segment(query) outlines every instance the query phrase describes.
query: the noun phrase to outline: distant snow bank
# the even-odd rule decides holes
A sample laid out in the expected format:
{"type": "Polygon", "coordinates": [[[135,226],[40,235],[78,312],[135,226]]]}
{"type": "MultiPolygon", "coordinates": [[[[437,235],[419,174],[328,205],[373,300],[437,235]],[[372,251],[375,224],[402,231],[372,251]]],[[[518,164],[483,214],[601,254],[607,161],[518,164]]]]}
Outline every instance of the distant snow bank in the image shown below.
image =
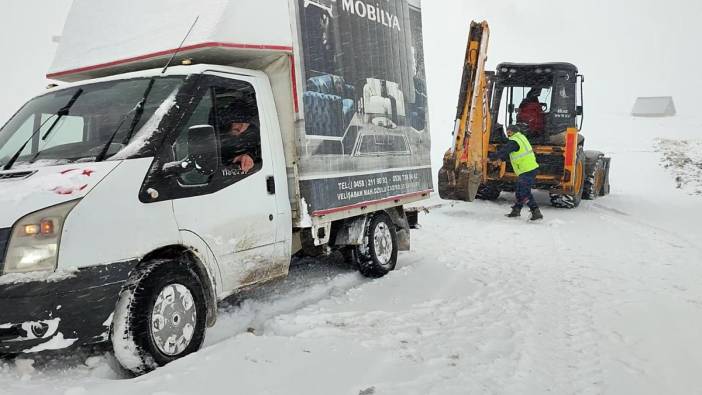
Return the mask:
{"type": "Polygon", "coordinates": [[[668,169],[675,178],[677,188],[682,189],[694,195],[702,195],[702,140],[686,140],[664,139],[662,138],[657,140],[656,148],[662,155],[662,163],[665,168],[668,169]]]}

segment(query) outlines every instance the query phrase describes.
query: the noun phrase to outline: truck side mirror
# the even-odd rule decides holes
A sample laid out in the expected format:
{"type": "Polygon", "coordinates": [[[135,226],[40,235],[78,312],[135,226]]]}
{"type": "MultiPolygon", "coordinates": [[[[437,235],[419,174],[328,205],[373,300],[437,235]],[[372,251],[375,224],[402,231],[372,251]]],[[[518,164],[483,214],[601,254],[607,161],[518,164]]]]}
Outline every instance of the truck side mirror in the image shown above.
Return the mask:
{"type": "Polygon", "coordinates": [[[210,125],[197,125],[189,128],[188,133],[188,143],[189,159],[192,163],[195,169],[200,173],[204,175],[211,175],[217,170],[219,163],[219,157],[217,153],[218,148],[217,143],[217,139],[214,127],[210,125]]]}
{"type": "Polygon", "coordinates": [[[583,107],[584,106],[580,105],[576,107],[576,115],[578,116],[582,116],[583,114],[583,107]]]}
{"type": "Polygon", "coordinates": [[[514,104],[510,104],[509,103],[508,108],[509,113],[514,113],[515,111],[515,106],[514,104]]]}

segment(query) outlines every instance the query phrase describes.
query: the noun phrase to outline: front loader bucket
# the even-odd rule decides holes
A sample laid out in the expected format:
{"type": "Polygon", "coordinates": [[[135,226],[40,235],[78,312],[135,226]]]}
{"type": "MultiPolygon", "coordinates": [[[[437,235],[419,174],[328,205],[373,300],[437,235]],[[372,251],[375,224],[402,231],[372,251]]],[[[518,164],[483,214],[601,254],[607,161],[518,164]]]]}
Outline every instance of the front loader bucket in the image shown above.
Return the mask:
{"type": "Polygon", "coordinates": [[[454,200],[467,201],[471,202],[475,200],[481,181],[481,173],[463,165],[456,170],[452,163],[445,163],[438,173],[438,184],[440,197],[445,200],[454,200]]]}
{"type": "Polygon", "coordinates": [[[447,169],[443,167],[439,170],[438,177],[438,185],[439,195],[441,199],[446,200],[456,200],[456,189],[455,174],[454,169],[447,169]]]}

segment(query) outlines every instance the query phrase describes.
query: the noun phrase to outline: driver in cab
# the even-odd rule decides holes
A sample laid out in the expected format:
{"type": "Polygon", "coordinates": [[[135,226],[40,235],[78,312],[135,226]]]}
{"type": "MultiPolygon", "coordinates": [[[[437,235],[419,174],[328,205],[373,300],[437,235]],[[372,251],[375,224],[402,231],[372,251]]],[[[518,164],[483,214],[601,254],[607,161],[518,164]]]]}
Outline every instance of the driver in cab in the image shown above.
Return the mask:
{"type": "Polygon", "coordinates": [[[222,150],[222,159],[224,164],[231,166],[238,170],[242,174],[248,174],[252,172],[257,165],[261,163],[260,129],[257,125],[257,116],[255,107],[243,100],[239,100],[230,104],[225,108],[220,116],[221,124],[224,129],[221,136],[222,150]]]}

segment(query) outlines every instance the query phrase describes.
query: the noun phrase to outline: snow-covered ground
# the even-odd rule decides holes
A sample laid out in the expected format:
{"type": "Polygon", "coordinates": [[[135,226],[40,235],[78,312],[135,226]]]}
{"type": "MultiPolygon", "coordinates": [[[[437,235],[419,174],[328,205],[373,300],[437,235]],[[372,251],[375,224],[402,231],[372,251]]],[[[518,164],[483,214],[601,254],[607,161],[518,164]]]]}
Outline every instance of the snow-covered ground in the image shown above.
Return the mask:
{"type": "Polygon", "coordinates": [[[584,201],[578,210],[558,210],[546,206],[547,196],[539,195],[546,219],[539,223],[504,218],[513,197],[505,193],[498,202],[446,203],[435,199],[425,204],[445,203],[420,218],[423,227],[413,233],[413,251],[401,254],[398,270],[379,280],[368,280],[334,260],[296,262],[287,281],[258,289],[223,307],[217,325],[211,329],[202,351],[139,378],[129,378],[120,370],[107,350],[96,349],[0,362],[0,393],[129,394],[393,394],[542,393],[677,394],[702,393],[702,336],[702,264],[702,197],[677,188],[676,173],[664,166],[665,154],[658,152],[659,137],[691,140],[702,130],[700,124],[686,119],[644,120],[613,116],[605,120],[611,129],[612,195],[595,201],[584,201]]]}
{"type": "Polygon", "coordinates": [[[684,140],[666,139],[662,138],[657,141],[657,149],[663,153],[664,166],[670,170],[675,176],[676,183],[678,188],[686,190],[693,194],[702,195],[702,139],[690,140],[684,140]]]}

